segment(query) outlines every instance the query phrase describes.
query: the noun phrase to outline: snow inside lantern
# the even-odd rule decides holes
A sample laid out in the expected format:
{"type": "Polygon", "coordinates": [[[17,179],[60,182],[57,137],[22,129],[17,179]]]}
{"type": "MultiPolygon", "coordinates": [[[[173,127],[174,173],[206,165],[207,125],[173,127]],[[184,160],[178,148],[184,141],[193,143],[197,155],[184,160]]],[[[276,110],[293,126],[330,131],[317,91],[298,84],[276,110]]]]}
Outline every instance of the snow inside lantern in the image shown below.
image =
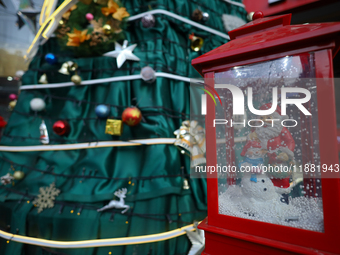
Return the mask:
{"type": "MultiPolygon", "coordinates": [[[[245,107],[247,117],[240,120],[233,113],[232,105],[233,98],[229,90],[224,88],[215,88],[223,103],[222,108],[216,107],[216,119],[223,120],[229,120],[229,123],[216,122],[217,142],[218,151],[217,160],[219,166],[236,166],[236,168],[219,172],[218,188],[219,192],[219,213],[232,216],[316,231],[323,232],[323,214],[320,175],[316,168],[320,165],[319,156],[317,103],[315,82],[311,78],[315,78],[314,69],[314,57],[312,52],[298,55],[285,57],[245,66],[237,66],[223,72],[215,72],[215,84],[223,84],[227,81],[242,90],[245,97],[244,101],[248,103],[249,92],[248,88],[252,88],[252,103],[255,109],[263,110],[276,109],[272,114],[259,116],[252,113],[245,107]],[[289,104],[286,108],[286,115],[282,115],[281,108],[281,90],[287,86],[308,89],[312,98],[303,106],[312,114],[307,116],[294,105],[289,104]],[[310,181],[307,175],[306,166],[311,169],[313,175],[310,181]],[[235,157],[229,157],[225,154],[233,147],[235,157]],[[278,99],[276,107],[272,105],[274,91],[278,99]]],[[[306,96],[302,93],[285,93],[287,99],[300,99],[306,96]]]]}

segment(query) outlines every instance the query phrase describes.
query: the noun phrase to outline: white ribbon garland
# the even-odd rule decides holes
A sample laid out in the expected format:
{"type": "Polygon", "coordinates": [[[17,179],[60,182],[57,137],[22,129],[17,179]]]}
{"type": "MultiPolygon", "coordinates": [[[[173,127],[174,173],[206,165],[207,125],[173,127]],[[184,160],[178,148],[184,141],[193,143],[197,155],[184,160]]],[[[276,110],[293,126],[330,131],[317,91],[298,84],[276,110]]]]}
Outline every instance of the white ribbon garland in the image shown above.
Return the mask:
{"type": "Polygon", "coordinates": [[[195,229],[193,224],[167,232],[156,234],[139,236],[119,238],[101,239],[90,240],[80,241],[53,241],[39,238],[35,238],[13,234],[0,230],[0,237],[1,237],[7,240],[12,241],[34,245],[53,248],[81,248],[96,247],[111,246],[130,245],[162,241],[170,239],[186,234],[186,231],[194,231],[195,229]]]}
{"type": "MultiPolygon", "coordinates": [[[[134,75],[122,76],[106,78],[98,79],[94,79],[90,80],[82,81],[80,85],[76,85],[72,82],[55,83],[51,84],[40,84],[24,85],[20,87],[20,90],[40,89],[53,88],[57,88],[73,86],[91,85],[103,83],[107,82],[126,81],[141,79],[142,79],[142,77],[139,73],[138,75],[134,75]]],[[[186,82],[190,82],[190,78],[182,76],[167,73],[161,72],[156,72],[155,75],[157,77],[161,77],[166,78],[183,81],[186,82]]]]}
{"type": "Polygon", "coordinates": [[[200,29],[216,35],[226,39],[230,40],[230,38],[227,34],[223,33],[211,28],[193,21],[186,18],[184,18],[178,15],[165,10],[159,9],[155,9],[157,10],[153,10],[142,13],[128,18],[128,21],[131,21],[142,18],[146,15],[151,14],[161,14],[166,15],[170,17],[174,18],[183,22],[196,27],[200,29]]]}
{"type": "Polygon", "coordinates": [[[149,139],[141,139],[125,141],[109,141],[91,142],[87,143],[67,144],[47,145],[25,146],[0,146],[0,151],[13,152],[19,152],[42,151],[50,151],[69,150],[90,149],[95,148],[112,147],[135,146],[147,145],[168,144],[174,144],[176,138],[153,138],[149,139]]]}
{"type": "Polygon", "coordinates": [[[229,0],[221,0],[223,1],[233,5],[239,6],[240,7],[245,8],[245,5],[241,3],[229,0]]]}
{"type": "MultiPolygon", "coordinates": [[[[141,139],[125,141],[105,141],[84,143],[70,144],[47,145],[25,146],[0,146],[0,151],[13,152],[20,152],[41,151],[50,151],[67,150],[90,149],[95,148],[112,147],[135,146],[147,145],[168,144],[174,144],[176,140],[175,138],[153,138],[149,139],[141,139]]],[[[246,141],[246,137],[237,137],[233,139],[235,143],[242,142],[246,141]]],[[[217,139],[217,144],[221,144],[226,143],[225,139],[217,139]]]]}

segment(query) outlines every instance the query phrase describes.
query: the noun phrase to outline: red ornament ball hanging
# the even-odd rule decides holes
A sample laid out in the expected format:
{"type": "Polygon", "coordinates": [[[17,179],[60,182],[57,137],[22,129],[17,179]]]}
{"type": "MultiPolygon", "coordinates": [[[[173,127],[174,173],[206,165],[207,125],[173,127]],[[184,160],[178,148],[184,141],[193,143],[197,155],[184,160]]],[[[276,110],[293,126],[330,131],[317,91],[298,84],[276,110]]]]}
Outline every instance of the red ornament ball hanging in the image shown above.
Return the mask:
{"type": "Polygon", "coordinates": [[[92,13],[87,13],[85,16],[88,21],[90,21],[94,19],[94,17],[92,13]]]}
{"type": "Polygon", "coordinates": [[[127,124],[127,125],[132,127],[137,125],[141,122],[142,118],[142,115],[140,110],[136,107],[129,107],[125,109],[122,114],[122,121],[127,124]]]}
{"type": "Polygon", "coordinates": [[[252,15],[252,19],[253,21],[259,19],[260,19],[264,17],[264,15],[262,11],[257,11],[252,15]]]}
{"type": "Polygon", "coordinates": [[[9,95],[9,100],[12,101],[19,99],[18,98],[18,96],[17,95],[12,93],[12,94],[9,95]]]}
{"type": "Polygon", "coordinates": [[[2,127],[3,129],[7,124],[7,122],[3,119],[4,118],[0,116],[0,131],[2,127]]]}
{"type": "Polygon", "coordinates": [[[63,120],[58,120],[60,121],[56,121],[53,126],[53,130],[57,135],[61,136],[69,134],[70,130],[70,126],[67,121],[63,120]]]}

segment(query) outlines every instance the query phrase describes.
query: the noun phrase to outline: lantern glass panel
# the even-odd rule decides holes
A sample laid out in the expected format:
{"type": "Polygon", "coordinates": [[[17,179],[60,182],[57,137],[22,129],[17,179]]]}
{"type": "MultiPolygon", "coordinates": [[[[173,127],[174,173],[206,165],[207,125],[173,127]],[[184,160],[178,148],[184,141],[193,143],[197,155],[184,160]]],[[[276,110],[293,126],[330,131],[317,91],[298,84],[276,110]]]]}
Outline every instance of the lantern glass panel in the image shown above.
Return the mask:
{"type": "Polygon", "coordinates": [[[217,163],[219,198],[219,213],[236,217],[299,228],[313,231],[324,232],[321,183],[322,165],[320,167],[318,125],[317,98],[315,75],[314,54],[310,53],[300,54],[249,65],[234,67],[222,72],[215,73],[216,90],[222,101],[222,107],[216,106],[215,110],[217,163]],[[287,104],[284,115],[281,103],[284,98],[301,100],[306,97],[305,93],[298,91],[291,88],[303,88],[310,92],[311,98],[301,105],[312,115],[308,115],[294,104],[287,104]],[[229,88],[217,86],[223,84],[233,85],[243,92],[244,104],[240,96],[236,98],[229,88]],[[248,101],[250,97],[254,109],[262,110],[276,109],[272,113],[260,115],[252,110],[248,101]],[[234,108],[244,107],[244,114],[234,114],[234,108]],[[277,108],[274,99],[277,94],[277,108]]]}

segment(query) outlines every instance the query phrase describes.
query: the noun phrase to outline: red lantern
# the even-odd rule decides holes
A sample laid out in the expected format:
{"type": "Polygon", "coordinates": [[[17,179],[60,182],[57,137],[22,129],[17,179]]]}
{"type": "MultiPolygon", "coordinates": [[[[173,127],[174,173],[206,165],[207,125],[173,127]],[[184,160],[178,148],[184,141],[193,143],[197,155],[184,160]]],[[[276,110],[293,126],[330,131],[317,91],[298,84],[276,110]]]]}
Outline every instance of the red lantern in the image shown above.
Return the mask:
{"type": "Polygon", "coordinates": [[[122,121],[128,125],[129,126],[134,126],[138,125],[141,121],[142,117],[141,111],[136,107],[129,107],[125,109],[122,114],[122,121]]]}
{"type": "Polygon", "coordinates": [[[67,135],[69,134],[70,130],[70,126],[67,121],[63,120],[58,120],[60,121],[55,122],[53,126],[53,130],[56,134],[60,136],[67,135]]]}
{"type": "Polygon", "coordinates": [[[205,249],[203,254],[340,254],[339,238],[340,220],[340,175],[337,143],[333,65],[332,59],[340,48],[340,23],[330,23],[290,25],[291,14],[262,18],[261,13],[257,13],[254,20],[243,26],[229,32],[230,42],[193,60],[192,64],[205,80],[205,88],[210,93],[201,95],[201,114],[205,115],[206,141],[206,168],[201,171],[207,173],[208,216],[198,227],[205,230],[205,249]],[[217,104],[209,96],[211,92],[218,97],[217,104]],[[306,100],[299,107],[296,100],[306,100]],[[275,172],[269,172],[271,165],[275,172]],[[277,102],[281,96],[281,105],[277,102]]]}

